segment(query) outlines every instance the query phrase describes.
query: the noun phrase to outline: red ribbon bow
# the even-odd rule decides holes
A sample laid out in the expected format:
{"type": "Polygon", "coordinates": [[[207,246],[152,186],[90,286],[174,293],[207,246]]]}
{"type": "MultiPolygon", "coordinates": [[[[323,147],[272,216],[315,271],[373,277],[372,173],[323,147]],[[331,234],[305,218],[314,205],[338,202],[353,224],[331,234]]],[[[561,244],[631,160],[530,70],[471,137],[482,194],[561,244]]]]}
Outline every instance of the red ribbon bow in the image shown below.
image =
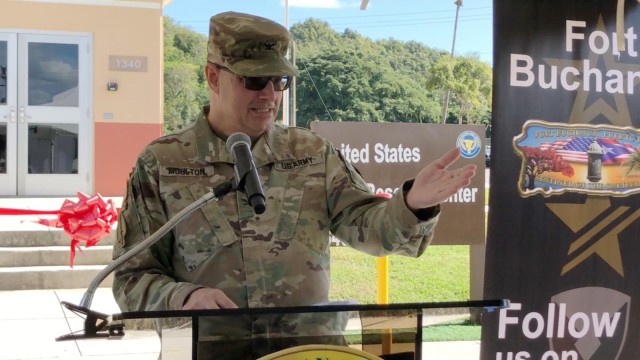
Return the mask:
{"type": "Polygon", "coordinates": [[[76,250],[83,252],[80,246],[80,242],[85,242],[85,247],[90,247],[96,245],[103,236],[110,233],[112,225],[117,221],[118,215],[118,209],[114,206],[113,199],[106,200],[99,194],[90,196],[78,191],[78,203],[66,199],[57,213],[58,219],[41,219],[36,223],[52,227],[63,228],[66,233],[71,237],[70,250],[70,266],[73,267],[76,250]]]}

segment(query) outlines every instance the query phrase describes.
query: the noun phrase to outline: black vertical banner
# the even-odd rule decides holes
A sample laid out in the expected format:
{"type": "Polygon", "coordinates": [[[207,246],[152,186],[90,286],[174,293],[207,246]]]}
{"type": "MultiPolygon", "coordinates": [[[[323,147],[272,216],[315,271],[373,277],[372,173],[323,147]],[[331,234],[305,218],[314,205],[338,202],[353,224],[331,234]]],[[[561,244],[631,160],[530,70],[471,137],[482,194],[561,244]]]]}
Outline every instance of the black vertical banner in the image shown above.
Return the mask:
{"type": "Polygon", "coordinates": [[[490,196],[484,298],[510,298],[512,307],[490,313],[483,318],[481,358],[485,360],[579,360],[640,359],[640,184],[640,1],[630,0],[494,0],[494,86],[490,196]]]}

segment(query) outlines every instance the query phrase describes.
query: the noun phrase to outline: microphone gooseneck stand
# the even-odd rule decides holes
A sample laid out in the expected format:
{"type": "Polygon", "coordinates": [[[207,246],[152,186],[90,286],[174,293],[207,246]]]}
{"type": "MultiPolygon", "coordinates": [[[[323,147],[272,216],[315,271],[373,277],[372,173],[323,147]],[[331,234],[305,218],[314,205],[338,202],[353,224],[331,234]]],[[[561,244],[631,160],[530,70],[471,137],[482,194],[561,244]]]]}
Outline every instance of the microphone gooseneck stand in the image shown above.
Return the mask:
{"type": "MultiPolygon", "coordinates": [[[[121,256],[116,259],[102,270],[92,281],[88,287],[81,300],[80,305],[76,305],[65,301],[61,302],[65,307],[74,313],[85,316],[84,333],[72,333],[58,337],[55,341],[101,337],[118,336],[124,335],[123,324],[118,324],[110,325],[110,315],[94,311],[90,309],[94,294],[102,281],[112,272],[130,259],[155,243],[186,217],[212,200],[218,200],[231,191],[239,189],[237,185],[238,181],[235,178],[230,181],[222,183],[182,210],[170,219],[161,227],[146,239],[121,256]]],[[[242,174],[244,178],[247,174],[242,174]]]]}

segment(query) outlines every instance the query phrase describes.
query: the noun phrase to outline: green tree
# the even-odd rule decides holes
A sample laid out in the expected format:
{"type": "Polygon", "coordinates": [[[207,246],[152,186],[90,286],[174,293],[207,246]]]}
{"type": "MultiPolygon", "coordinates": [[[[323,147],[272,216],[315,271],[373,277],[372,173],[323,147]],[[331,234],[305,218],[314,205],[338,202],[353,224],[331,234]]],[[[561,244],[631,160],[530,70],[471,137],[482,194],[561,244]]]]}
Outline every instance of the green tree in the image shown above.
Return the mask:
{"type": "MultiPolygon", "coordinates": [[[[446,55],[442,55],[431,63],[429,69],[429,75],[426,81],[426,86],[429,91],[436,95],[439,100],[443,103],[445,102],[446,92],[454,86],[454,74],[453,72],[454,64],[450,57],[446,55]]],[[[452,109],[450,105],[447,110],[450,114],[452,109]]]]}
{"type": "MultiPolygon", "coordinates": [[[[308,19],[291,27],[291,34],[295,41],[294,54],[299,73],[296,90],[297,125],[307,127],[312,120],[438,123],[441,117],[444,89],[451,89],[450,111],[453,122],[482,123],[489,127],[491,119],[490,107],[491,93],[491,68],[474,56],[459,57],[454,60],[444,51],[430,48],[414,41],[404,42],[392,39],[373,41],[350,29],[338,34],[325,21],[308,19]]],[[[208,92],[204,71],[207,49],[207,37],[175,23],[171,18],[165,17],[164,28],[164,131],[175,131],[193,120],[204,104],[208,103],[208,92]]]]}
{"type": "Polygon", "coordinates": [[[484,114],[490,111],[491,98],[492,94],[492,73],[489,65],[479,60],[478,56],[465,56],[455,58],[453,70],[454,78],[451,90],[453,97],[453,101],[457,103],[458,119],[458,123],[478,123],[484,114]]]}
{"type": "Polygon", "coordinates": [[[291,32],[296,42],[296,62],[300,72],[297,82],[297,125],[308,127],[309,122],[314,120],[357,121],[435,122],[441,107],[436,97],[427,89],[428,63],[439,57],[440,53],[414,42],[404,43],[394,40],[373,41],[349,29],[338,35],[326,22],[310,19],[292,26],[291,32]]]}
{"type": "Polygon", "coordinates": [[[492,88],[492,72],[489,65],[479,60],[477,55],[457,57],[452,59],[448,56],[442,56],[434,62],[430,68],[431,74],[428,81],[428,86],[431,91],[440,94],[444,98],[445,91],[450,90],[451,101],[449,112],[454,115],[456,123],[485,123],[488,127],[490,119],[492,88]]]}
{"type": "Polygon", "coordinates": [[[207,46],[207,38],[203,35],[190,30],[184,27],[175,24],[171,18],[165,17],[164,27],[164,132],[171,132],[179,129],[194,120],[201,108],[208,100],[208,93],[206,81],[204,77],[204,66],[206,62],[207,46]]]}
{"type": "Polygon", "coordinates": [[[179,129],[195,119],[207,97],[201,93],[201,87],[198,81],[197,66],[190,64],[184,64],[172,62],[165,64],[164,72],[164,128],[165,132],[171,132],[179,129]]]}
{"type": "Polygon", "coordinates": [[[620,164],[627,167],[627,168],[624,174],[624,176],[626,176],[636,169],[640,169],[640,147],[637,147],[635,153],[631,154],[630,158],[620,164]]]}

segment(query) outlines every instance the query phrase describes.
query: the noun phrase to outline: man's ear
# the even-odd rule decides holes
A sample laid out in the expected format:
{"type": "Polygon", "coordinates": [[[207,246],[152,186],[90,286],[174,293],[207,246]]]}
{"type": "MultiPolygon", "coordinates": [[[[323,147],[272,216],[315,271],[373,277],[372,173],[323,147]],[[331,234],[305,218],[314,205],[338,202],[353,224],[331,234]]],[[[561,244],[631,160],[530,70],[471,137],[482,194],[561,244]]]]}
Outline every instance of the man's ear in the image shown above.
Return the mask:
{"type": "Polygon", "coordinates": [[[207,63],[204,70],[208,85],[210,89],[216,93],[219,93],[219,79],[220,69],[216,66],[210,63],[207,63]]]}

